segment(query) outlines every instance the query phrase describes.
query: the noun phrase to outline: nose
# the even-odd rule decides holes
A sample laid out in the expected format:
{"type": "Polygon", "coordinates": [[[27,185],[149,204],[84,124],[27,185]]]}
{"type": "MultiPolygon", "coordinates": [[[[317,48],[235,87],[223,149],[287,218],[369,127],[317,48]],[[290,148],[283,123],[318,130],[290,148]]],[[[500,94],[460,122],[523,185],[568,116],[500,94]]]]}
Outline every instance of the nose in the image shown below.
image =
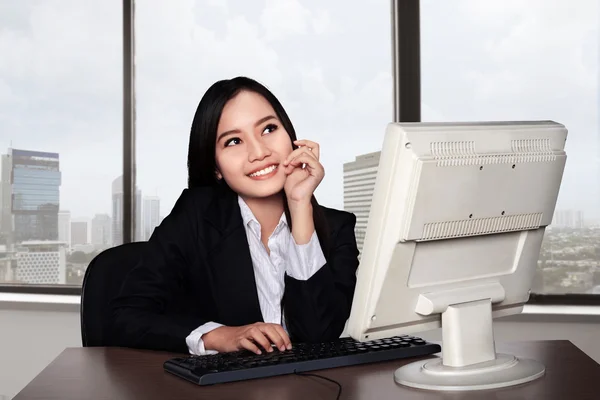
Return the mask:
{"type": "Polygon", "coordinates": [[[262,140],[254,138],[248,142],[248,162],[260,161],[272,154],[271,153],[270,149],[264,144],[262,140]]]}

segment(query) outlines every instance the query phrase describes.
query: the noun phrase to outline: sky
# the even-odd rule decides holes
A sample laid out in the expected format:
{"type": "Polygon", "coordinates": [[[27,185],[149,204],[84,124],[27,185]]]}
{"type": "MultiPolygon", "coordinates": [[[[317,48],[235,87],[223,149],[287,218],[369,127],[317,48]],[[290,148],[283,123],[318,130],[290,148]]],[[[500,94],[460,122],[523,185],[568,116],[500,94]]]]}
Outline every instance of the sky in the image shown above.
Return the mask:
{"type": "MultiPolygon", "coordinates": [[[[136,85],[137,183],[143,194],[161,197],[161,214],[166,216],[186,185],[186,161],[189,132],[194,112],[203,93],[214,81],[245,74],[262,82],[281,100],[296,128],[298,137],[320,142],[326,176],[315,194],[322,204],[343,209],[342,166],[361,154],[380,150],[386,125],[393,120],[390,0],[355,1],[277,0],[252,1],[212,0],[180,0],[171,2],[147,0],[136,2],[136,85]]],[[[599,33],[600,6],[598,0],[578,0],[576,8],[565,0],[486,0],[421,1],[422,121],[473,121],[550,119],[565,124],[569,130],[567,166],[557,208],[583,210],[588,217],[600,218],[599,33]]],[[[62,173],[61,209],[70,210],[73,217],[92,217],[97,213],[111,213],[111,183],[122,172],[122,12],[119,0],[0,0],[0,152],[10,147],[59,153],[62,173]]]]}

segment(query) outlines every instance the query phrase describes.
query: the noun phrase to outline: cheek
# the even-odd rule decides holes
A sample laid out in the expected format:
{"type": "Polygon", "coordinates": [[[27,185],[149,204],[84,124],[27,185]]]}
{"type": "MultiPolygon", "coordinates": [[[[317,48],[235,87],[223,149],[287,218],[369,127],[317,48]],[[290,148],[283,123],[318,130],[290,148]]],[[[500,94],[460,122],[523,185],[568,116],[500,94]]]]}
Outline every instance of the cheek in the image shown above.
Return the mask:
{"type": "Polygon", "coordinates": [[[281,134],[277,135],[272,138],[272,148],[276,149],[276,150],[281,156],[286,157],[293,151],[291,140],[288,134],[282,131],[281,134]]]}
{"type": "Polygon", "coordinates": [[[240,161],[240,157],[235,155],[233,151],[229,151],[227,152],[222,152],[217,154],[215,158],[218,169],[226,180],[238,175],[240,170],[243,166],[240,161]]]}

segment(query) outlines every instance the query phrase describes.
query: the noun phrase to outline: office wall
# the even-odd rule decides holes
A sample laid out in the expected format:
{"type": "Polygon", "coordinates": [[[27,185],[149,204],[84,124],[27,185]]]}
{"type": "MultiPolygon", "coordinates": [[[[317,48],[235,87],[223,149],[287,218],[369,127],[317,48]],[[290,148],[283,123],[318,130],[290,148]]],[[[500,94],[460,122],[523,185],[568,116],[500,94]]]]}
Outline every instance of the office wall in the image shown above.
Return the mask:
{"type": "Polygon", "coordinates": [[[11,399],[65,348],[81,346],[79,322],[79,313],[73,310],[67,311],[60,311],[16,309],[8,309],[1,307],[0,312],[0,400],[4,400],[2,394],[11,399]]]}
{"type": "MultiPolygon", "coordinates": [[[[67,347],[81,347],[79,313],[75,306],[65,306],[66,310],[56,311],[56,307],[29,306],[9,307],[0,303],[0,400],[11,399],[46,366],[67,347]]],[[[596,322],[568,322],[564,321],[556,322],[556,317],[552,317],[552,321],[548,321],[548,317],[539,317],[533,322],[522,321],[523,317],[510,320],[498,320],[495,324],[495,334],[498,341],[540,340],[545,339],[568,339],[600,363],[600,346],[597,339],[600,335],[600,324],[596,322]]],[[[431,340],[441,340],[439,331],[424,332],[421,336],[431,340]]]]}

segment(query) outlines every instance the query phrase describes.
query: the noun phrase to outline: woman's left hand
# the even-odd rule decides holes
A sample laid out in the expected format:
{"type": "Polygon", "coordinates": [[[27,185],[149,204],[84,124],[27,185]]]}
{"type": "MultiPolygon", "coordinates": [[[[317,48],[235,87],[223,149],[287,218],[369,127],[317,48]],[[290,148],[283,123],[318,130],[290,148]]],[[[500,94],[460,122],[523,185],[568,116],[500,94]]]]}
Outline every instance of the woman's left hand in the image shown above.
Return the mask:
{"type": "Polygon", "coordinates": [[[319,144],[315,142],[307,140],[297,140],[293,143],[300,147],[295,150],[284,160],[283,164],[287,178],[284,187],[288,202],[300,203],[306,203],[310,204],[311,197],[324,176],[324,169],[322,165],[319,161],[319,144]]]}

